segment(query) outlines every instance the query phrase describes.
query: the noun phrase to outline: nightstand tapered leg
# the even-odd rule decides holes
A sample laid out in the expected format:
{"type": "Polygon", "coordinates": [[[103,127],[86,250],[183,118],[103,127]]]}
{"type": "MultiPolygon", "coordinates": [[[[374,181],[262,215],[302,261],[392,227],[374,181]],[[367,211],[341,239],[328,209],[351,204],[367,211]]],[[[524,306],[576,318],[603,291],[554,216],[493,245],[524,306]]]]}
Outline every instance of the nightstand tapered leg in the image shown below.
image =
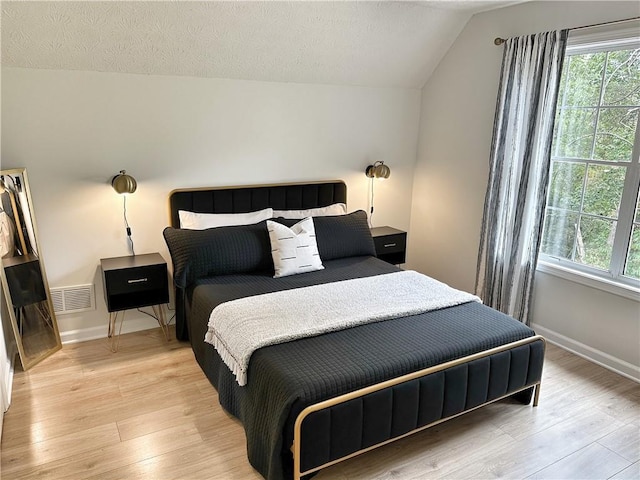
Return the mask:
{"type": "Polygon", "coordinates": [[[122,311],[110,312],[109,315],[108,338],[109,345],[112,352],[117,352],[120,334],[124,320],[125,312],[124,310],[122,311]],[[118,317],[121,312],[120,328],[118,330],[117,327],[118,317]]]}
{"type": "Polygon", "coordinates": [[[169,341],[169,333],[163,306],[162,303],[158,305],[153,305],[152,308],[154,312],[156,318],[162,330],[166,340],[169,341]]]}

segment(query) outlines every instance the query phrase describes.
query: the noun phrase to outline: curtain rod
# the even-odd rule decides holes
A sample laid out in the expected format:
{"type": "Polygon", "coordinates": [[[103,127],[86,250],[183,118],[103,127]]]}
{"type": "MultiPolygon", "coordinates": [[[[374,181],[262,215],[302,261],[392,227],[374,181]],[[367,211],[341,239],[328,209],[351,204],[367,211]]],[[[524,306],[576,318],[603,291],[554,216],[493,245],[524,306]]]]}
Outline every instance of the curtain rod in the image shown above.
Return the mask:
{"type": "MultiPolygon", "coordinates": [[[[634,17],[630,18],[612,21],[598,23],[572,28],[568,30],[577,30],[596,27],[600,26],[621,23],[636,20],[640,20],[640,17],[634,17]]],[[[501,45],[507,40],[497,36],[494,40],[494,44],[497,46],[501,45]]]]}

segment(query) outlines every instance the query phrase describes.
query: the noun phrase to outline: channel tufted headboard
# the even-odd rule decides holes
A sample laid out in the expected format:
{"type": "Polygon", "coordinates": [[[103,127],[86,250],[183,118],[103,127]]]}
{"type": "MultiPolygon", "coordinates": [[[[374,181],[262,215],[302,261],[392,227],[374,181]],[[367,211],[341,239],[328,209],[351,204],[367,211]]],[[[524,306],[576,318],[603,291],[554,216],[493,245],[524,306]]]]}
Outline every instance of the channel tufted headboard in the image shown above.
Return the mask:
{"type": "Polygon", "coordinates": [[[179,228],[178,210],[185,210],[200,213],[243,213],[259,210],[270,207],[277,210],[307,209],[326,206],[336,203],[346,203],[347,197],[346,183],[339,180],[330,181],[284,184],[226,187],[216,187],[174,190],[169,195],[170,225],[175,228],[179,228]]]}

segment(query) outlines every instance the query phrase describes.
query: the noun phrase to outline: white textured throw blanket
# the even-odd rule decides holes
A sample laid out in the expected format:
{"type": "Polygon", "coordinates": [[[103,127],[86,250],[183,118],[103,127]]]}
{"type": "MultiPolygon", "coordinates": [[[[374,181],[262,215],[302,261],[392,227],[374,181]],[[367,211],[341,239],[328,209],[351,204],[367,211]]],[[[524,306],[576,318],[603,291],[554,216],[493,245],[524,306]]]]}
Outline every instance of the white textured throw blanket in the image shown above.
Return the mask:
{"type": "Polygon", "coordinates": [[[249,360],[253,352],[262,347],[368,323],[418,314],[473,301],[481,301],[478,297],[452,288],[443,283],[414,271],[402,271],[392,273],[300,288],[242,298],[220,304],[212,311],[205,340],[214,346],[223,360],[234,374],[240,387],[246,384],[249,360]]]}

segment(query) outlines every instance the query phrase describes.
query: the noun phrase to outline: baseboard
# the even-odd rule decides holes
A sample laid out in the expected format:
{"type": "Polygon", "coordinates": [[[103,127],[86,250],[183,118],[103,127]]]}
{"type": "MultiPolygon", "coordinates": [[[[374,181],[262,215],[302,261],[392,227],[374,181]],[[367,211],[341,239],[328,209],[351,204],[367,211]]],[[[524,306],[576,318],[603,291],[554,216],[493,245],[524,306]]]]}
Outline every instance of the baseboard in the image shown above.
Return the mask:
{"type": "MultiPolygon", "coordinates": [[[[107,324],[103,326],[94,327],[60,332],[62,344],[70,344],[103,338],[107,337],[107,324]]],[[[135,318],[129,319],[125,317],[121,332],[121,334],[130,333],[155,328],[159,326],[157,321],[152,318],[135,318]]],[[[120,321],[118,321],[118,329],[120,325],[120,321]]]]}
{"type": "Polygon", "coordinates": [[[536,324],[530,325],[536,332],[544,337],[549,342],[601,366],[632,380],[640,383],[640,367],[625,361],[587,345],[572,339],[540,325],[536,324]]]}

